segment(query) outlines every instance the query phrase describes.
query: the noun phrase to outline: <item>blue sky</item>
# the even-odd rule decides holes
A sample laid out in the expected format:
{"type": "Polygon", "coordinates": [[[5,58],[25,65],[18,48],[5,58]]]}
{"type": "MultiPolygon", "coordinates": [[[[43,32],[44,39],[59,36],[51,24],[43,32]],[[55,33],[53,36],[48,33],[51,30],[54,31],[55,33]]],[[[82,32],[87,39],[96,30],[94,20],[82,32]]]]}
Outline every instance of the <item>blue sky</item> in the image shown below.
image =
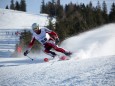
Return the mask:
{"type": "MultiPolygon", "coordinates": [[[[111,5],[114,1],[115,4],[115,0],[60,0],[62,2],[60,3],[64,5],[70,3],[70,2],[75,3],[79,3],[77,4],[83,3],[87,4],[91,1],[92,1],[93,5],[96,6],[98,1],[100,1],[100,3],[101,5],[103,1],[107,1],[106,2],[108,9],[108,11],[110,11],[111,5]]],[[[30,13],[35,14],[39,14],[40,12],[40,8],[42,0],[26,0],[27,8],[27,12],[30,13]]],[[[0,8],[5,8],[7,4],[9,7],[11,0],[0,0],[0,8]]],[[[45,0],[45,2],[52,1],[50,0],[45,0]]],[[[17,1],[21,2],[19,1],[21,0],[14,0],[14,2],[17,1]]]]}

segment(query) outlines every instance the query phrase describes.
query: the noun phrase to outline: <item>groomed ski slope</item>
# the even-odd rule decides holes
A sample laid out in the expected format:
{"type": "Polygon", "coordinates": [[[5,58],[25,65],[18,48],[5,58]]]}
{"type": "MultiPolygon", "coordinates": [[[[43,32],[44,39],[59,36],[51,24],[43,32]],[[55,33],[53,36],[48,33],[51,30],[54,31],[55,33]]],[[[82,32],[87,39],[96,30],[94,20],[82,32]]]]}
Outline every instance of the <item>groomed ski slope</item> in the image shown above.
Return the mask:
{"type": "MultiPolygon", "coordinates": [[[[75,53],[72,59],[70,60],[65,61],[61,61],[55,62],[57,61],[46,62],[48,63],[43,62],[43,58],[48,57],[48,56],[41,52],[35,55],[30,55],[35,59],[32,62],[29,58],[22,56],[22,58],[16,58],[12,57],[8,58],[0,57],[0,86],[115,86],[115,44],[115,28],[114,30],[115,24],[108,24],[91,31],[89,31],[67,39],[61,44],[61,47],[63,47],[75,53]]],[[[9,25],[9,26],[3,28],[9,29],[12,31],[14,30],[9,27],[13,25],[9,25]]],[[[6,57],[9,55],[5,54],[3,55],[6,57]]],[[[13,47],[12,46],[9,45],[9,48],[13,47]]],[[[0,27],[3,27],[2,24],[0,27]]],[[[3,53],[1,52],[0,52],[1,55],[3,53]]],[[[2,41],[2,37],[1,39],[0,41],[2,41]]],[[[3,36],[2,32],[1,33],[3,36]]],[[[5,36],[3,39],[4,40],[5,36]]],[[[5,49],[7,48],[6,46],[5,49]]]]}

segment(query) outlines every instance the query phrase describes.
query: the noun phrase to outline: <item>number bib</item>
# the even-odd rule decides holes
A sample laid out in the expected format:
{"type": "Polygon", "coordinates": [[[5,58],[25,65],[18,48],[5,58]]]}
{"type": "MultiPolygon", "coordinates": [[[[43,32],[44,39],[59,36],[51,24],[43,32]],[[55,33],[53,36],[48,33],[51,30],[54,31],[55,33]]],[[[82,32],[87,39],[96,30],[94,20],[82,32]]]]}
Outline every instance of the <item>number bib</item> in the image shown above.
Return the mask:
{"type": "Polygon", "coordinates": [[[46,43],[47,39],[48,38],[45,38],[42,40],[41,41],[42,44],[46,43]]]}

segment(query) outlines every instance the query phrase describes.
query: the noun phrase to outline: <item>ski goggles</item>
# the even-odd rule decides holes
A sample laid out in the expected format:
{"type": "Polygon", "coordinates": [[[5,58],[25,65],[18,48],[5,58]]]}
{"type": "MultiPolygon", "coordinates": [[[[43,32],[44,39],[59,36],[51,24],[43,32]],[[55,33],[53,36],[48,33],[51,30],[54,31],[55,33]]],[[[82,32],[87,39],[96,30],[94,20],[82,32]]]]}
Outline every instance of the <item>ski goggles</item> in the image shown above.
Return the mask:
{"type": "Polygon", "coordinates": [[[39,30],[39,29],[38,25],[36,28],[33,28],[33,31],[39,30]]]}

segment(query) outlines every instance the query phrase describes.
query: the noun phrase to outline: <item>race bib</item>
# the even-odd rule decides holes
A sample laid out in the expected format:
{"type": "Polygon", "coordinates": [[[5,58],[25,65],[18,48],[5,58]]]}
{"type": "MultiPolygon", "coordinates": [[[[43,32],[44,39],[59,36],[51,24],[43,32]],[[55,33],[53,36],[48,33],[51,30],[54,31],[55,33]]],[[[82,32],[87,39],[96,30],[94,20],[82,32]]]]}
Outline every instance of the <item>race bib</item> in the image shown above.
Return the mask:
{"type": "Polygon", "coordinates": [[[41,40],[41,43],[44,44],[47,40],[47,38],[43,38],[45,39],[41,40]]]}

